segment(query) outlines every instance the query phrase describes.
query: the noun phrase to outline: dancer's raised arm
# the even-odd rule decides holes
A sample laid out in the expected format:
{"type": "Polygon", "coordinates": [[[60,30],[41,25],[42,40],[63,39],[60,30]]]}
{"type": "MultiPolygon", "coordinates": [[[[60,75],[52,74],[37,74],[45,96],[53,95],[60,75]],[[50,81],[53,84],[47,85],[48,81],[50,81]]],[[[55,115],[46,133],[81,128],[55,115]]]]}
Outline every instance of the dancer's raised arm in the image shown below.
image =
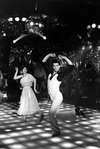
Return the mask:
{"type": "Polygon", "coordinates": [[[65,59],[69,65],[73,65],[72,61],[68,58],[65,56],[61,55],[57,56],[60,58],[58,59],[65,59]]]}
{"type": "Polygon", "coordinates": [[[23,75],[18,75],[18,69],[19,68],[15,67],[15,73],[13,79],[15,80],[19,79],[23,77],[23,75]]]}
{"type": "Polygon", "coordinates": [[[49,57],[55,57],[57,55],[54,53],[50,53],[44,57],[42,61],[42,62],[46,62],[47,61],[49,57]]]}

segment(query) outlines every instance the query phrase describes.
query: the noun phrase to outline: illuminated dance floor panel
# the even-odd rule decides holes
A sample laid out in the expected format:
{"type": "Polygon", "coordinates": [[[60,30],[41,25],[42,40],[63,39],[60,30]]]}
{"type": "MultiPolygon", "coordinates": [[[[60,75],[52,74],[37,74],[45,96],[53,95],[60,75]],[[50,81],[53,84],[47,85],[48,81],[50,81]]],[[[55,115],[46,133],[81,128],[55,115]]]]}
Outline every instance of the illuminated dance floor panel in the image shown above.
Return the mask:
{"type": "MultiPolygon", "coordinates": [[[[19,116],[13,116],[12,113],[17,111],[18,107],[19,107],[18,103],[12,102],[3,102],[0,106],[0,149],[100,149],[100,111],[88,108],[83,108],[83,109],[87,116],[87,118],[77,117],[76,121],[73,122],[69,121],[65,121],[65,122],[58,120],[59,125],[61,130],[61,136],[59,137],[51,137],[52,133],[48,117],[49,108],[51,103],[46,101],[43,101],[39,103],[41,110],[44,114],[45,116],[44,120],[40,123],[38,123],[39,114],[37,113],[33,116],[27,117],[27,122],[22,123],[21,121],[21,117],[19,116]]],[[[61,109],[61,110],[65,110],[69,108],[75,106],[63,103],[61,109]]]]}

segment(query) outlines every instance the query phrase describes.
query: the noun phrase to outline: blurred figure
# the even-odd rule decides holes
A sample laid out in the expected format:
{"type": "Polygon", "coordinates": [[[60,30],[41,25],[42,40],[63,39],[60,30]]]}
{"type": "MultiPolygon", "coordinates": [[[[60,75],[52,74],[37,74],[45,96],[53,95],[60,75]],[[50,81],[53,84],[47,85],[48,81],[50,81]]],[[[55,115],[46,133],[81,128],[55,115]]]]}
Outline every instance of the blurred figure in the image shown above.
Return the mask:
{"type": "Polygon", "coordinates": [[[71,101],[72,99],[74,103],[77,107],[78,106],[80,105],[80,101],[81,97],[79,90],[79,85],[78,78],[79,76],[76,70],[75,68],[72,72],[72,76],[71,83],[72,84],[71,88],[72,86],[70,95],[71,101]]]}
{"type": "Polygon", "coordinates": [[[100,103],[100,71],[97,72],[96,85],[96,95],[97,99],[96,97],[96,103],[100,103]]]}
{"type": "Polygon", "coordinates": [[[36,88],[39,93],[38,96],[39,94],[39,100],[38,98],[39,102],[42,98],[43,96],[43,93],[46,91],[47,87],[47,83],[46,85],[47,79],[46,72],[45,71],[41,64],[42,63],[37,62],[34,67],[34,77],[35,77],[37,81],[37,85],[36,88]]]}
{"type": "Polygon", "coordinates": [[[4,86],[3,85],[3,75],[1,69],[0,71],[0,87],[4,86]]]}
{"type": "Polygon", "coordinates": [[[2,92],[3,88],[3,75],[1,69],[0,72],[0,104],[2,102],[3,98],[3,90],[2,92]]]}
{"type": "Polygon", "coordinates": [[[87,87],[87,93],[89,105],[90,105],[94,106],[96,103],[95,95],[97,94],[95,94],[96,80],[97,74],[96,73],[96,69],[95,71],[94,67],[92,63],[88,63],[86,67],[87,73],[86,73],[87,87]]]}

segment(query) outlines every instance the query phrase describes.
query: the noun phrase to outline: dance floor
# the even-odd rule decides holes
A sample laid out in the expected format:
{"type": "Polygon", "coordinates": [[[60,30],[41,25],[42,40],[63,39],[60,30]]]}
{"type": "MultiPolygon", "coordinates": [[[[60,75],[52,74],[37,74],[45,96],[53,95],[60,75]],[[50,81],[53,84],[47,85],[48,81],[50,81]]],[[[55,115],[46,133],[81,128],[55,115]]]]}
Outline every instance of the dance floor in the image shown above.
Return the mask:
{"type": "MultiPolygon", "coordinates": [[[[44,114],[45,116],[44,120],[40,123],[38,123],[38,119],[39,115],[37,114],[34,116],[28,117],[27,122],[23,123],[21,121],[21,117],[14,117],[12,116],[12,112],[16,112],[18,108],[18,102],[9,102],[5,101],[0,104],[0,149],[100,149],[100,111],[95,109],[87,108],[83,108],[83,109],[87,116],[87,118],[77,117],[76,121],[72,122],[71,121],[67,121],[63,122],[59,120],[59,125],[62,133],[60,137],[56,137],[52,138],[51,135],[52,135],[52,131],[50,127],[49,119],[48,118],[48,114],[49,108],[51,103],[46,101],[42,101],[39,103],[41,110],[44,114]]],[[[74,106],[72,105],[63,103],[61,109],[61,110],[65,110],[71,106],[74,106]]]]}

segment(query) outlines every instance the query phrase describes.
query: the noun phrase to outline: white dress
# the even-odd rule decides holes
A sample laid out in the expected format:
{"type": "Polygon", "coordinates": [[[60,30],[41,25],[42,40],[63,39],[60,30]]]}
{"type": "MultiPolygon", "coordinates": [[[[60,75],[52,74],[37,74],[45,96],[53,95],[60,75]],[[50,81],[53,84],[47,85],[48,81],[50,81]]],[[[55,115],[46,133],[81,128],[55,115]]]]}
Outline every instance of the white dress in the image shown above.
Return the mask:
{"type": "Polygon", "coordinates": [[[30,115],[38,111],[40,111],[40,109],[37,99],[33,90],[31,87],[32,87],[32,82],[34,81],[34,77],[30,74],[26,74],[20,81],[20,83],[22,86],[23,87],[20,99],[20,104],[19,108],[17,112],[19,115],[30,115]]]}

